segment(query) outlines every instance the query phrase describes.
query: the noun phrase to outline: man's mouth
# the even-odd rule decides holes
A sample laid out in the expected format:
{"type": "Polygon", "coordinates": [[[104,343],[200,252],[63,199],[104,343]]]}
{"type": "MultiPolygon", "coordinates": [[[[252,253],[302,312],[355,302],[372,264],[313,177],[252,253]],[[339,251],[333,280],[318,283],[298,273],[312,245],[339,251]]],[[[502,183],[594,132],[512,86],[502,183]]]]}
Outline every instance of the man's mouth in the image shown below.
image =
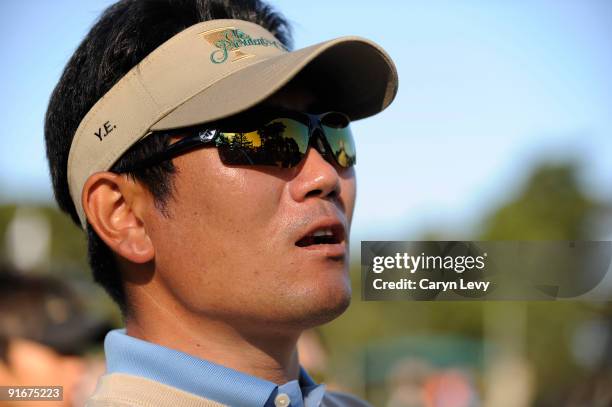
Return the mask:
{"type": "Polygon", "coordinates": [[[343,225],[339,223],[332,223],[334,224],[317,226],[305,235],[294,244],[299,247],[310,247],[320,245],[334,245],[343,243],[345,239],[345,234],[343,225]]]}

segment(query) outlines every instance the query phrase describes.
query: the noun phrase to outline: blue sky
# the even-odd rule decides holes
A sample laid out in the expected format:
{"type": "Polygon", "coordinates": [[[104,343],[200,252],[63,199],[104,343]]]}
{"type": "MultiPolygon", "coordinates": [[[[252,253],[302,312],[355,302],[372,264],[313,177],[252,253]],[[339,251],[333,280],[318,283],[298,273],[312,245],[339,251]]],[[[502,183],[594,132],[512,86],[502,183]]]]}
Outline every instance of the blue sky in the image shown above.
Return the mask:
{"type": "MultiPolygon", "coordinates": [[[[612,200],[612,6],[608,0],[458,1],[271,1],[293,23],[296,48],[344,35],[360,35],[379,42],[395,60],[400,78],[400,89],[394,104],[382,114],[353,124],[358,148],[358,201],[353,228],[355,240],[384,240],[408,238],[429,227],[463,230],[516,191],[532,167],[543,160],[578,159],[582,164],[582,176],[591,193],[612,200]]],[[[52,200],[43,145],[43,119],[48,97],[70,55],[102,9],[113,1],[84,0],[3,0],[0,6],[0,55],[2,63],[0,82],[3,138],[9,142],[0,152],[0,200],[4,202],[52,200]]]]}

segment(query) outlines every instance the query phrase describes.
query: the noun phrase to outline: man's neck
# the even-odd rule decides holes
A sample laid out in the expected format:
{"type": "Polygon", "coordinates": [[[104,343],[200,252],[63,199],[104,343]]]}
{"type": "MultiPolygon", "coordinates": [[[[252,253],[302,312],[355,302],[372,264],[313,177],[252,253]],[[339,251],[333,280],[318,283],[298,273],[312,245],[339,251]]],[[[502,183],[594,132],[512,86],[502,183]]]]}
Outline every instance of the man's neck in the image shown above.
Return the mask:
{"type": "Polygon", "coordinates": [[[126,329],[128,335],[203,359],[279,384],[297,379],[299,375],[299,367],[296,346],[299,333],[283,334],[269,330],[265,333],[252,329],[245,329],[243,324],[239,327],[225,322],[194,315],[179,309],[171,312],[147,294],[148,299],[146,307],[135,307],[135,309],[147,309],[147,312],[133,312],[126,320],[126,329]]]}

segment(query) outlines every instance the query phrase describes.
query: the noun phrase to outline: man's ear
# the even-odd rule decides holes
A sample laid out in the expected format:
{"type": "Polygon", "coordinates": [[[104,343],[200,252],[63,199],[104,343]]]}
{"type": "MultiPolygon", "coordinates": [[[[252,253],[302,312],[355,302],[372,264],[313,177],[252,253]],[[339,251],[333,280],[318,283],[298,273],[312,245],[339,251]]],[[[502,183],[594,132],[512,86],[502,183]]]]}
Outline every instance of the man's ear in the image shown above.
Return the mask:
{"type": "Polygon", "coordinates": [[[83,207],[88,221],[100,238],[115,252],[127,260],[136,263],[145,263],[154,259],[154,248],[151,240],[145,229],[142,217],[145,206],[144,200],[149,199],[142,186],[127,176],[108,172],[99,172],[90,176],[84,186],[82,194],[83,207]]]}

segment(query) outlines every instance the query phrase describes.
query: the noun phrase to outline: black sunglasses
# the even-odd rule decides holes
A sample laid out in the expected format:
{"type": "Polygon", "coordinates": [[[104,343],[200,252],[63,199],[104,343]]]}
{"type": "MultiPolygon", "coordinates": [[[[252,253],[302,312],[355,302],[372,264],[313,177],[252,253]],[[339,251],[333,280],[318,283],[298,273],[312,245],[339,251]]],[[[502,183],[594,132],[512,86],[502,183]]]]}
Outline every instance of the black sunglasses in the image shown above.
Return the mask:
{"type": "Polygon", "coordinates": [[[350,119],[344,113],[330,112],[316,115],[302,112],[276,110],[275,113],[259,113],[244,117],[229,119],[214,125],[200,126],[187,129],[178,129],[164,134],[172,136],[186,135],[160,152],[123,170],[132,171],[147,168],[178,156],[195,148],[210,146],[217,147],[221,161],[227,165],[259,165],[289,168],[297,166],[305,156],[310,146],[316,148],[327,161],[334,160],[341,168],[348,168],[356,164],[355,146],[350,127],[350,119]]]}

